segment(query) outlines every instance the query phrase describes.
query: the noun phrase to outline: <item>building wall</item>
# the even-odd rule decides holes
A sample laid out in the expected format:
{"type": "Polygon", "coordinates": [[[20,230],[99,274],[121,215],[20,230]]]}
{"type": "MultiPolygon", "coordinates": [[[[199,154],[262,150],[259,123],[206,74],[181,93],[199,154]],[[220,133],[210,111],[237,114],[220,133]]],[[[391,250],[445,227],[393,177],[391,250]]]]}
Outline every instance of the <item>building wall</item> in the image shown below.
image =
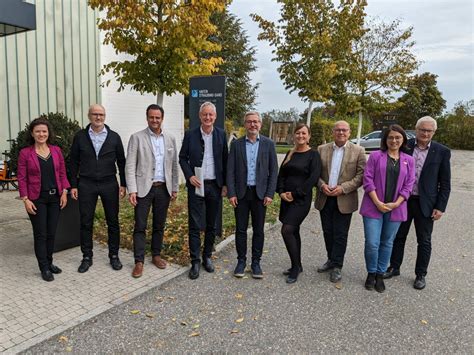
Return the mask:
{"type": "Polygon", "coordinates": [[[30,0],[36,7],[37,30],[0,38],[0,152],[10,148],[7,140],[16,138],[18,131],[24,128],[26,124],[43,113],[54,112],[62,112],[72,119],[76,119],[81,125],[85,123],[89,102],[101,102],[101,94],[97,74],[100,67],[100,51],[98,31],[96,25],[97,13],[87,7],[87,1],[67,0],[60,1],[50,0],[30,0]]]}

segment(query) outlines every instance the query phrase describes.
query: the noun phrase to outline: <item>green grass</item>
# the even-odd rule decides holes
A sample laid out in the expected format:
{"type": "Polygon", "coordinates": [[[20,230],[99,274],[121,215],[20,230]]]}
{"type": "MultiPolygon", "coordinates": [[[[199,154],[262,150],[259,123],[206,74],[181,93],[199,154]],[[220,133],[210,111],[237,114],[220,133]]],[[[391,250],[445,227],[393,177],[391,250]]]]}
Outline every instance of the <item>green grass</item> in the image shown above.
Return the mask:
{"type": "MultiPolygon", "coordinates": [[[[187,191],[184,185],[181,185],[177,200],[170,204],[167,217],[162,253],[165,258],[178,264],[185,265],[189,263],[188,235],[187,191]]],[[[121,247],[133,250],[134,209],[125,197],[120,203],[119,217],[121,228],[121,247]]],[[[222,217],[223,231],[222,236],[216,240],[216,244],[235,232],[235,223],[234,210],[225,197],[223,200],[223,219],[222,217]]],[[[94,225],[94,238],[100,243],[105,245],[107,242],[107,229],[104,212],[101,204],[99,203],[96,210],[94,225]]],[[[267,209],[266,218],[266,222],[273,223],[277,221],[280,204],[280,200],[279,195],[275,194],[274,202],[267,209]]],[[[151,212],[148,219],[147,238],[148,244],[151,237],[152,216],[151,212]]]]}
{"type": "Polygon", "coordinates": [[[293,148],[293,146],[291,145],[276,145],[276,150],[277,154],[286,154],[289,150],[293,148]]]}

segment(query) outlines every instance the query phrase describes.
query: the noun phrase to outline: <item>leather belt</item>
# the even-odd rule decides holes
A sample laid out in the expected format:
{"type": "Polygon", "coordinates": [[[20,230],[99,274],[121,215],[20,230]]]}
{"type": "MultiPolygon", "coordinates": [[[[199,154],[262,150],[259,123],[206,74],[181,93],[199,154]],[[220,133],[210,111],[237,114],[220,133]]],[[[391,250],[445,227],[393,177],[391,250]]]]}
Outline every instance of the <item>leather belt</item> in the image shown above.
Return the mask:
{"type": "Polygon", "coordinates": [[[165,182],[153,182],[152,185],[153,186],[155,187],[165,185],[165,182]]]}

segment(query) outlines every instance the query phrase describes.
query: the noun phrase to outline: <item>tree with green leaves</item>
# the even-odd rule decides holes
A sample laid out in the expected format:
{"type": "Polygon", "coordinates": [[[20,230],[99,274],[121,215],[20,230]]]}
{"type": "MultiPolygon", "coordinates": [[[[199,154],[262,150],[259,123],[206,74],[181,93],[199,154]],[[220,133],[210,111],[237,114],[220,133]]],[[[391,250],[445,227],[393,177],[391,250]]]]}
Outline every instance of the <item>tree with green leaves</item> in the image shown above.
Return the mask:
{"type": "MultiPolygon", "coordinates": [[[[158,103],[162,103],[162,94],[171,95],[178,92],[185,94],[189,89],[189,77],[197,75],[209,75],[217,70],[217,66],[223,62],[221,57],[211,57],[203,58],[200,54],[204,52],[216,52],[220,50],[220,45],[208,39],[215,32],[217,27],[210,22],[210,16],[215,12],[223,11],[228,1],[224,0],[191,1],[161,0],[89,0],[90,7],[105,12],[105,16],[98,19],[98,28],[105,33],[104,44],[113,46],[117,53],[124,53],[130,55],[131,59],[120,61],[113,61],[105,65],[101,72],[102,76],[110,71],[120,84],[119,91],[123,90],[127,84],[139,92],[153,93],[158,96],[158,103]]],[[[110,83],[109,79],[106,84],[110,83]]]]}
{"type": "Polygon", "coordinates": [[[336,8],[332,0],[277,0],[281,5],[281,17],[277,23],[271,22],[256,14],[251,15],[262,31],[258,36],[258,40],[267,40],[273,48],[274,60],[279,63],[278,71],[286,89],[292,92],[296,91],[303,100],[309,101],[307,123],[310,124],[312,106],[314,102],[327,102],[333,99],[334,81],[343,76],[350,70],[347,66],[347,58],[350,58],[353,42],[363,36],[364,11],[366,4],[366,0],[341,0],[336,8]]]}
{"type": "Polygon", "coordinates": [[[256,70],[255,61],[256,52],[255,48],[250,46],[248,37],[242,27],[241,20],[227,10],[220,12],[215,12],[211,17],[211,23],[215,25],[217,29],[216,34],[212,35],[209,40],[217,44],[222,48],[218,51],[204,54],[203,58],[216,57],[221,57],[223,61],[214,74],[226,76],[226,118],[231,120],[237,126],[241,125],[244,114],[254,106],[257,95],[258,84],[252,84],[250,74],[256,70]]]}
{"type": "Polygon", "coordinates": [[[427,115],[435,118],[440,116],[446,107],[446,102],[443,97],[437,86],[437,75],[427,72],[417,75],[416,75],[409,80],[405,94],[398,99],[400,106],[396,113],[398,114],[397,121],[406,129],[414,129],[416,122],[419,118],[427,115]]]}
{"type": "Polygon", "coordinates": [[[413,28],[402,29],[400,25],[401,21],[397,19],[388,24],[378,20],[367,21],[365,34],[355,41],[354,40],[352,54],[347,58],[349,70],[343,80],[336,82],[335,93],[335,101],[340,111],[351,112],[359,112],[359,121],[357,137],[360,138],[363,117],[363,113],[371,110],[378,110],[382,107],[387,107],[394,92],[400,91],[405,87],[412,73],[417,69],[419,64],[412,50],[415,43],[412,39],[413,28]]]}

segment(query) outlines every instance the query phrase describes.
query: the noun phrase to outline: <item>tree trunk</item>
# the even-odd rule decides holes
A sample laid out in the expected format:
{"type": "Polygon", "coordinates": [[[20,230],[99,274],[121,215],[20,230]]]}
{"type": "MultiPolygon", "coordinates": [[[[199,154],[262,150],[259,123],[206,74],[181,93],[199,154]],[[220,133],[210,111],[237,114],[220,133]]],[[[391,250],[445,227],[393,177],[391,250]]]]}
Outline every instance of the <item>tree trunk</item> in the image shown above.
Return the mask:
{"type": "Polygon", "coordinates": [[[357,145],[361,144],[360,143],[360,141],[362,126],[363,120],[362,109],[360,109],[359,112],[358,128],[357,133],[357,145]]]}
{"type": "Polygon", "coordinates": [[[157,95],[157,99],[156,103],[160,106],[163,107],[163,105],[164,95],[162,93],[158,93],[157,95]]]}
{"type": "Polygon", "coordinates": [[[310,100],[307,114],[307,126],[310,127],[311,125],[311,116],[312,112],[313,102],[314,101],[310,100]]]}

